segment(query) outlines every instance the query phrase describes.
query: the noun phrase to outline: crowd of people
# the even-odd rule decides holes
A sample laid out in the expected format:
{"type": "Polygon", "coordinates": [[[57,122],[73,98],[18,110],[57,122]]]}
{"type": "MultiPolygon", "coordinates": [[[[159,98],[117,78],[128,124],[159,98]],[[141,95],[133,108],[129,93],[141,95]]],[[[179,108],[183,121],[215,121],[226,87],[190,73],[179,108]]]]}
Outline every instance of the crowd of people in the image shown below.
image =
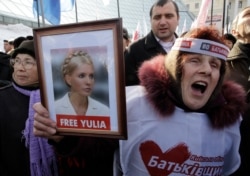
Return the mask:
{"type": "MultiPolygon", "coordinates": [[[[4,52],[0,52],[0,176],[22,175],[27,176],[120,176],[163,176],[171,175],[244,176],[250,173],[249,165],[250,161],[250,122],[249,118],[250,108],[250,42],[250,24],[249,7],[244,8],[235,18],[230,33],[223,34],[214,26],[201,26],[189,30],[179,36],[175,32],[180,20],[179,9],[175,1],[171,0],[156,0],[149,11],[151,30],[145,37],[131,43],[128,30],[124,27],[122,33],[123,39],[124,69],[126,92],[127,128],[128,136],[126,140],[88,136],[59,135],[56,121],[49,116],[49,111],[41,102],[37,58],[34,47],[34,41],[32,36],[22,37],[4,41],[4,52]]],[[[103,115],[108,116],[110,112],[109,107],[91,97],[95,81],[95,68],[91,56],[87,53],[78,49],[64,58],[59,70],[68,89],[62,97],[55,101],[56,113],[79,116],[103,115]]]]}

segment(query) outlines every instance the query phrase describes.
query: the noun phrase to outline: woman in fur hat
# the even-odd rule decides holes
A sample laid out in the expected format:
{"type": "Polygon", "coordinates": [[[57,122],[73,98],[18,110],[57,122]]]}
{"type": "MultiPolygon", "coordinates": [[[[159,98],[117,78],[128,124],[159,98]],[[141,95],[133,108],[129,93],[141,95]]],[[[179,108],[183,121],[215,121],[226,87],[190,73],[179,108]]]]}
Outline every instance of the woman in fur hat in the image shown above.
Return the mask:
{"type": "Polygon", "coordinates": [[[8,86],[6,86],[0,90],[0,165],[0,176],[14,176],[18,175],[23,176],[57,176],[57,163],[53,148],[48,144],[46,139],[35,137],[33,133],[33,125],[34,111],[32,107],[35,102],[40,102],[40,94],[38,80],[37,64],[34,49],[34,41],[23,41],[20,46],[13,51],[11,62],[14,70],[12,76],[12,83],[8,86]]]}
{"type": "Polygon", "coordinates": [[[225,63],[227,55],[229,51],[226,45],[224,45],[222,38],[217,30],[205,26],[204,28],[194,29],[190,31],[182,38],[177,39],[171,51],[166,57],[160,56],[144,63],[139,71],[139,77],[141,82],[141,86],[127,87],[127,109],[128,131],[128,140],[124,140],[120,141],[120,160],[121,166],[124,176],[138,175],[143,176],[190,175],[229,175],[235,171],[240,165],[240,157],[238,151],[240,139],[239,127],[244,106],[245,93],[242,87],[232,82],[223,82],[225,71],[225,63]]]}

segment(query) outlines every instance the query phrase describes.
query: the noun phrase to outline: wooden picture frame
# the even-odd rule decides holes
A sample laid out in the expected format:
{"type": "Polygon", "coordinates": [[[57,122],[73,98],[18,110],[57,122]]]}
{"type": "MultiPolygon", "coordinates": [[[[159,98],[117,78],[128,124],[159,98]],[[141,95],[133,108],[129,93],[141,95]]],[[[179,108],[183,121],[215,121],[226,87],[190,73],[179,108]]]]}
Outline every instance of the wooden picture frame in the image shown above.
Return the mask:
{"type": "MultiPolygon", "coordinates": [[[[126,110],[125,90],[124,71],[124,65],[122,35],[122,18],[114,18],[116,19],[101,20],[47,27],[33,29],[36,57],[38,61],[38,70],[41,92],[41,100],[43,105],[49,110],[50,116],[57,124],[58,130],[58,134],[65,135],[71,135],[88,136],[112,138],[123,139],[127,139],[126,110]],[[80,51],[86,53],[92,58],[94,69],[94,85],[91,89],[91,93],[90,97],[103,105],[108,106],[108,116],[103,110],[91,112],[85,115],[79,115],[71,113],[73,105],[69,105],[71,95],[76,92],[72,85],[68,87],[62,72],[62,65],[66,57],[80,51]],[[64,102],[71,107],[63,107],[61,112],[58,109],[58,102],[65,97],[64,102]]],[[[89,108],[91,103],[90,98],[88,98],[88,108],[89,108]]],[[[98,107],[93,107],[94,110],[101,109],[98,107]]]]}

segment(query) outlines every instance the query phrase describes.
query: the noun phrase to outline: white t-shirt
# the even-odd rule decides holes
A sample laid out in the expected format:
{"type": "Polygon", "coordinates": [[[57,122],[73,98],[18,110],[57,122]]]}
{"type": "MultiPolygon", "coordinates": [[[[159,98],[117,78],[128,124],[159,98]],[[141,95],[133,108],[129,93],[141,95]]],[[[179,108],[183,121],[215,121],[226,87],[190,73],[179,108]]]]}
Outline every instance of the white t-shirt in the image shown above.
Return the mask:
{"type": "Polygon", "coordinates": [[[172,115],[168,117],[160,117],[158,113],[148,101],[145,97],[145,92],[142,86],[135,86],[133,87],[128,87],[126,91],[127,101],[127,110],[128,140],[120,140],[120,161],[124,176],[165,176],[169,175],[173,176],[188,175],[201,176],[224,175],[229,175],[235,171],[240,165],[240,157],[238,151],[240,140],[240,134],[239,130],[240,120],[232,126],[221,129],[213,129],[207,115],[203,113],[189,112],[185,112],[181,109],[177,107],[172,115]]]}

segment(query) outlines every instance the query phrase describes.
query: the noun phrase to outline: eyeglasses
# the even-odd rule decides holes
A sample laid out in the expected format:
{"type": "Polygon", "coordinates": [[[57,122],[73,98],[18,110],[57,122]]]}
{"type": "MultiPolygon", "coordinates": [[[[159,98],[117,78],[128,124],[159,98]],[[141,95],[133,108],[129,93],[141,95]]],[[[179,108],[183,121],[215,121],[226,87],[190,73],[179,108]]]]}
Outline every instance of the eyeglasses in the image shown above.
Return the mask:
{"type": "Polygon", "coordinates": [[[36,62],[35,62],[28,60],[21,61],[20,59],[14,58],[16,59],[11,59],[10,62],[13,67],[16,67],[20,65],[20,64],[26,69],[31,69],[35,64],[36,66],[36,62]]]}

